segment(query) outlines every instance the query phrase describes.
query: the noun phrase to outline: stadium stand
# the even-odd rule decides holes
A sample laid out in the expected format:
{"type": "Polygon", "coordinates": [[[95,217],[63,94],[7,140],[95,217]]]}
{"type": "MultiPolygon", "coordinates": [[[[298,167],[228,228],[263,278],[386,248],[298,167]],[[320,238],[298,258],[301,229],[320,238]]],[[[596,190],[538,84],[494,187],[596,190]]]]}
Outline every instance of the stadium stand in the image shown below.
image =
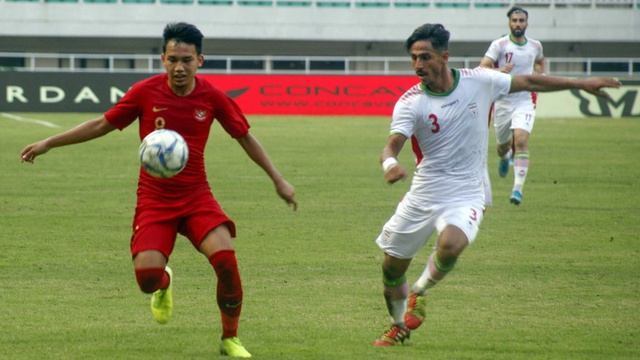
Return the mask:
{"type": "Polygon", "coordinates": [[[391,7],[391,1],[379,0],[355,0],[354,4],[356,8],[357,7],[377,7],[386,8],[391,7]]]}
{"type": "MultiPolygon", "coordinates": [[[[158,55],[160,33],[165,24],[172,21],[188,21],[197,24],[205,35],[205,50],[213,54],[233,57],[233,62],[222,58],[207,58],[212,71],[231,71],[238,64],[263,71],[349,71],[349,66],[342,65],[346,59],[385,57],[405,59],[401,44],[415,27],[425,22],[441,22],[452,32],[451,51],[463,59],[481,57],[490,42],[506,32],[506,9],[516,4],[527,7],[530,14],[530,28],[527,35],[542,41],[548,58],[580,59],[576,64],[566,60],[555,62],[556,71],[590,71],[588,58],[604,58],[625,59],[615,65],[619,72],[636,74],[640,50],[640,0],[463,0],[0,0],[0,50],[10,54],[21,53],[24,60],[15,60],[13,55],[0,56],[0,66],[7,68],[33,67],[28,62],[33,60],[37,68],[65,68],[70,59],[44,59],[36,54],[57,53],[94,54],[112,54],[152,56],[158,55]],[[238,56],[287,56],[285,60],[238,59],[238,56]],[[325,60],[328,55],[339,58],[325,60]]],[[[128,69],[148,68],[148,59],[120,59],[116,57],[115,62],[128,69]]],[[[373,65],[374,61],[358,60],[362,68],[393,71],[393,65],[373,65]]],[[[112,69],[108,59],[92,59],[85,56],[84,64],[98,63],[98,68],[112,69]]]]}
{"type": "Polygon", "coordinates": [[[495,7],[510,7],[515,5],[530,8],[536,7],[543,8],[581,7],[602,8],[611,7],[634,8],[640,8],[640,2],[636,0],[510,0],[282,0],[163,0],[2,0],[1,2],[52,3],[77,3],[142,4],[198,4],[207,5],[211,4],[255,6],[287,6],[322,7],[326,5],[342,7],[359,7],[358,3],[363,7],[371,6],[376,7],[404,7],[408,4],[415,4],[419,7],[433,6],[438,7],[478,8],[495,7]]]}
{"type": "Polygon", "coordinates": [[[395,0],[394,3],[395,7],[401,8],[406,7],[429,7],[432,3],[428,0],[395,0]]]}
{"type": "Polygon", "coordinates": [[[347,8],[351,7],[351,1],[349,0],[316,0],[315,4],[319,7],[336,7],[347,8]]]}
{"type": "Polygon", "coordinates": [[[436,7],[443,8],[468,8],[472,5],[470,0],[434,0],[434,3],[436,7]]]}

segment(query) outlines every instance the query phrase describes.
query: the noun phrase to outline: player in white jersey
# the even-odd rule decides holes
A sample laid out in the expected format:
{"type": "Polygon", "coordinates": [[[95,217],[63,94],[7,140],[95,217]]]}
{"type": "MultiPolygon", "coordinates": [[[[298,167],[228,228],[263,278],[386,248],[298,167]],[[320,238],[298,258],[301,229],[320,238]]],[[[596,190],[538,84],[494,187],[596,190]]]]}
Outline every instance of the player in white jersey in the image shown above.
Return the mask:
{"type": "MultiPolygon", "coordinates": [[[[513,156],[514,172],[514,184],[509,201],[518,206],[522,200],[522,192],[529,165],[529,157],[528,142],[535,120],[536,92],[519,92],[503,96],[495,102],[494,117],[494,123],[496,138],[498,145],[497,150],[500,157],[498,172],[501,177],[506,177],[509,169],[509,161],[513,156]]],[[[525,36],[528,23],[528,12],[520,7],[513,7],[506,13],[509,20],[510,33],[493,41],[480,62],[480,67],[493,68],[502,72],[513,74],[528,74],[537,73],[544,74],[546,65],[541,43],[525,36]]]]}
{"type": "Polygon", "coordinates": [[[418,328],[425,319],[427,291],[445,277],[453,268],[460,254],[475,239],[483,215],[485,200],[483,188],[483,176],[485,172],[489,130],[487,122],[492,102],[502,95],[520,91],[554,91],[568,89],[581,89],[598,96],[607,96],[599,89],[603,87],[619,87],[620,83],[612,78],[574,79],[536,75],[511,75],[482,68],[454,70],[448,67],[449,54],[448,49],[449,33],[441,24],[426,24],[417,28],[404,44],[405,48],[410,55],[414,70],[420,81],[399,99],[394,109],[389,138],[382,151],[381,159],[385,180],[391,184],[407,177],[407,170],[396,160],[407,139],[411,140],[418,164],[409,190],[398,206],[394,215],[387,221],[376,241],[385,254],[382,264],[383,278],[383,293],[392,324],[373,345],[380,346],[391,346],[403,343],[409,336],[410,330],[418,328]],[[435,251],[431,254],[423,273],[409,289],[406,273],[412,259],[436,230],[438,234],[435,251]]]}

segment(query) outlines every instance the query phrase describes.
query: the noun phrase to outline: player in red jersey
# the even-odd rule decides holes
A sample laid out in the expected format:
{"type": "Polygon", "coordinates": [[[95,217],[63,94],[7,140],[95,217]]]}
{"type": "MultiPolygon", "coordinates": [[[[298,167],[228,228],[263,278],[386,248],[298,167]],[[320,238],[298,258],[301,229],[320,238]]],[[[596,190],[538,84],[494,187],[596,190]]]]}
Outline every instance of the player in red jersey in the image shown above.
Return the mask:
{"type": "Polygon", "coordinates": [[[189,147],[189,160],[184,170],[172,178],[162,179],[152,177],[141,168],[139,177],[137,204],[133,224],[131,249],[137,282],[143,292],[152,294],[151,310],[159,324],[169,321],[173,309],[172,290],[172,270],[167,266],[178,232],[188,238],[196,249],[207,257],[217,276],[217,303],[221,314],[223,331],[221,336],[220,353],[235,357],[251,357],[238,339],[237,332],[243,297],[242,286],[232,240],[235,235],[235,225],[225,214],[213,196],[206,175],[203,154],[213,120],[217,120],[228,134],[237,140],[249,157],[268,174],[274,183],[278,195],[296,210],[294,187],[282,177],[259,142],[249,131],[250,126],[238,105],[222,91],[196,75],[197,69],[203,65],[202,44],[203,35],[195,26],[185,23],[171,23],[166,26],[163,33],[164,44],[161,58],[167,72],[136,83],[119,102],[99,118],[85,122],[67,131],[27,146],[20,153],[21,161],[33,163],[36,157],[56,147],[80,143],[100,137],[116,129],[121,130],[138,119],[140,139],[155,130],[163,128],[175,130],[184,137],[189,147]]]}

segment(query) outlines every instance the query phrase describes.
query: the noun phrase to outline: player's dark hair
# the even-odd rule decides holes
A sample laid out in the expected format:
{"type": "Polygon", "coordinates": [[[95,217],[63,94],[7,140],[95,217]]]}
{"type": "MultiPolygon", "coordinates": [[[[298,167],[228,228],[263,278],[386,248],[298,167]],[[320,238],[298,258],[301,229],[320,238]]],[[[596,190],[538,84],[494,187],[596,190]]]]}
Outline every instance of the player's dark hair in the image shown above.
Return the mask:
{"type": "Polygon", "coordinates": [[[188,44],[191,44],[195,46],[197,54],[202,55],[202,43],[203,35],[197,27],[191,24],[183,22],[178,22],[176,23],[170,23],[165,26],[163,33],[163,43],[162,52],[165,53],[167,43],[172,40],[188,44]]]}
{"type": "Polygon", "coordinates": [[[514,6],[507,12],[507,17],[510,18],[512,14],[519,14],[517,13],[525,14],[525,15],[528,20],[528,12],[524,9],[520,7],[514,6]]]}
{"type": "Polygon", "coordinates": [[[431,44],[436,51],[444,51],[448,50],[450,34],[441,24],[425,24],[413,30],[414,31],[404,43],[404,50],[409,53],[413,44],[418,41],[424,40],[432,42],[431,44]]]}

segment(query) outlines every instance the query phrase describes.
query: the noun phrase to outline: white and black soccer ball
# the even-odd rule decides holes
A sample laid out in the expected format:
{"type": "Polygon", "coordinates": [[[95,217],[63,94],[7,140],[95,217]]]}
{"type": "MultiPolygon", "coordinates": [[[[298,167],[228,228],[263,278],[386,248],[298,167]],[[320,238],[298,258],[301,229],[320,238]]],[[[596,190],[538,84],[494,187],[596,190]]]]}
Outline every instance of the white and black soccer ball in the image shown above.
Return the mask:
{"type": "Polygon", "coordinates": [[[141,165],[150,175],[160,178],[169,178],[177,174],[184,169],[187,163],[189,154],[188,145],[182,136],[178,133],[172,130],[166,129],[160,129],[152,132],[145,137],[142,141],[139,148],[139,157],[141,165]]]}

